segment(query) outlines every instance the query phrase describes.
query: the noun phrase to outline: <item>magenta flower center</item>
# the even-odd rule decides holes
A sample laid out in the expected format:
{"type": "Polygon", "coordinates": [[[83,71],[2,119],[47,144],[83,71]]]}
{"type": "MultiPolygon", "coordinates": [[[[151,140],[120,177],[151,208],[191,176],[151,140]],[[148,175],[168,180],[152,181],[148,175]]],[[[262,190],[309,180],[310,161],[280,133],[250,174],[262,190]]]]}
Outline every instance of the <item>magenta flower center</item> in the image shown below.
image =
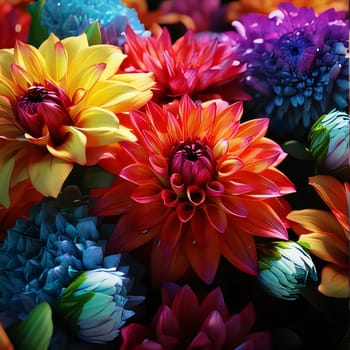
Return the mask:
{"type": "Polygon", "coordinates": [[[61,144],[63,141],[63,136],[60,130],[62,125],[71,125],[72,121],[66,109],[70,106],[70,101],[68,97],[63,91],[52,84],[47,83],[47,87],[39,85],[31,86],[26,93],[19,97],[16,104],[15,109],[18,123],[23,129],[27,133],[33,137],[40,138],[43,132],[43,127],[47,126],[48,131],[52,140],[55,144],[61,144]]]}
{"type": "Polygon", "coordinates": [[[170,160],[170,165],[169,167],[170,175],[175,174],[179,174],[181,177],[182,183],[187,186],[192,185],[203,186],[212,180],[215,172],[215,160],[211,149],[205,144],[197,140],[192,142],[181,142],[176,148],[170,160]]]}

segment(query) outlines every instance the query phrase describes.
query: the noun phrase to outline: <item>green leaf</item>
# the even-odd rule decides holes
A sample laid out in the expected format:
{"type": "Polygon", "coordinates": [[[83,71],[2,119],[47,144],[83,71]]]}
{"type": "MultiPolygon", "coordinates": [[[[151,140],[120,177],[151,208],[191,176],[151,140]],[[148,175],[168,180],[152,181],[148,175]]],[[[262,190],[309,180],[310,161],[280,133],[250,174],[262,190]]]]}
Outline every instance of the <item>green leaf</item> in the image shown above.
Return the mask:
{"type": "Polygon", "coordinates": [[[295,140],[291,140],[282,144],[282,147],[284,151],[294,158],[299,159],[297,160],[313,161],[313,157],[311,152],[304,144],[299,141],[295,140]]]}
{"type": "Polygon", "coordinates": [[[98,166],[90,166],[92,167],[88,167],[84,168],[83,177],[84,175],[84,184],[86,188],[101,188],[111,186],[115,179],[115,175],[110,173],[98,166]]]}
{"type": "Polygon", "coordinates": [[[41,0],[33,2],[27,5],[28,12],[29,12],[32,18],[29,33],[28,40],[27,40],[29,44],[39,47],[42,42],[47,39],[48,35],[48,33],[44,26],[41,23],[41,15],[42,9],[46,2],[46,0],[41,0]]]}
{"type": "Polygon", "coordinates": [[[50,305],[46,302],[42,302],[35,307],[28,315],[25,320],[22,321],[18,324],[8,330],[9,337],[10,337],[16,350],[26,350],[30,349],[43,350],[47,350],[49,346],[51,338],[53,334],[53,330],[52,311],[50,305]]]}
{"type": "Polygon", "coordinates": [[[95,21],[85,28],[85,32],[87,35],[88,42],[90,46],[95,45],[101,44],[102,43],[102,39],[101,34],[100,27],[98,23],[98,21],[95,21]]]}

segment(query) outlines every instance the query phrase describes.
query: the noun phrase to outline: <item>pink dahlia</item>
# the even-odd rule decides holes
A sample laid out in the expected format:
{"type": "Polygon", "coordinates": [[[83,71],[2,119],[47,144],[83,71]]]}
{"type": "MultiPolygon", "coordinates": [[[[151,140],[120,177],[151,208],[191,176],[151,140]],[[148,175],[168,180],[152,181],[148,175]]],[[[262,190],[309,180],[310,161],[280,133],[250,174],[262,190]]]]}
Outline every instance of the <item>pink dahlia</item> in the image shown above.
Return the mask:
{"type": "MultiPolygon", "coordinates": [[[[129,160],[121,156],[117,157],[115,168],[118,173],[121,159],[126,163],[120,171],[120,176],[112,187],[93,191],[91,196],[99,198],[92,212],[98,215],[111,215],[122,214],[109,241],[109,251],[114,252],[130,251],[152,240],[153,244],[151,255],[152,273],[155,284],[169,280],[179,280],[190,266],[203,281],[211,283],[217,270],[221,254],[239,269],[250,274],[257,274],[257,260],[254,236],[269,237],[284,239],[288,237],[283,218],[288,210],[279,197],[294,191],[294,185],[276,167],[286,156],[278,144],[265,137],[268,126],[268,119],[258,119],[240,123],[243,110],[241,101],[231,105],[221,100],[197,106],[186,94],[179,102],[162,108],[153,102],[146,105],[145,112],[138,111],[130,112],[133,128],[139,142],[121,142],[121,146],[130,156],[129,160]]],[[[100,162],[107,170],[112,171],[114,166],[111,160],[100,162]]]]}
{"type": "Polygon", "coordinates": [[[245,100],[250,97],[238,87],[246,67],[238,61],[229,42],[219,42],[219,38],[196,37],[193,31],[187,31],[185,35],[172,44],[168,30],[164,28],[159,36],[143,37],[136,35],[129,26],[126,30],[126,39],[125,50],[127,57],[122,67],[128,72],[153,72],[156,83],[153,89],[155,101],[167,102],[186,94],[195,99],[206,100],[214,98],[222,98],[230,101],[245,100]]]}
{"type": "Polygon", "coordinates": [[[163,303],[156,313],[150,325],[130,324],[121,330],[123,342],[120,350],[145,350],[149,349],[166,350],[184,349],[188,350],[201,349],[225,349],[229,350],[236,349],[264,350],[271,349],[271,335],[266,332],[259,332],[249,333],[255,322],[255,311],[253,305],[249,304],[239,313],[231,315],[226,305],[220,288],[215,289],[200,303],[194,293],[188,285],[181,287],[174,284],[167,284],[162,291],[162,297],[163,303]]]}

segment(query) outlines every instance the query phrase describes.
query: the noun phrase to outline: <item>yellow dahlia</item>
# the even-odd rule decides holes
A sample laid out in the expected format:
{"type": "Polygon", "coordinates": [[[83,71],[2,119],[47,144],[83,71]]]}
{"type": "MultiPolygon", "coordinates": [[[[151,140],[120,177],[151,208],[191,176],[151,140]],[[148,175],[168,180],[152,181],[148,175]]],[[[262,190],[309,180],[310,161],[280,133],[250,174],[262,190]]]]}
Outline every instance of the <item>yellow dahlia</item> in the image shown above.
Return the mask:
{"type": "Polygon", "coordinates": [[[0,178],[2,185],[0,189],[0,204],[9,206],[9,190],[22,180],[29,179],[36,189],[44,195],[57,197],[63,183],[76,163],[85,166],[94,165],[102,158],[106,157],[120,140],[136,140],[129,129],[119,123],[117,115],[142,106],[153,96],[149,88],[154,84],[150,74],[116,74],[125,56],[119,48],[111,45],[89,45],[85,34],[60,41],[53,33],[38,49],[19,40],[13,49],[4,49],[0,51],[0,178]]]}

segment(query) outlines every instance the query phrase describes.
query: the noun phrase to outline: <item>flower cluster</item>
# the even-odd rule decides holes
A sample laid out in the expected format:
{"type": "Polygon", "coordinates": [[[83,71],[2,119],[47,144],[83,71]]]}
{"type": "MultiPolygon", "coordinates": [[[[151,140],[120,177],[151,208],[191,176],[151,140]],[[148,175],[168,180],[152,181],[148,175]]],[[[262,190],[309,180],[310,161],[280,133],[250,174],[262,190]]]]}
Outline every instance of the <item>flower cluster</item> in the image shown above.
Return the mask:
{"type": "Polygon", "coordinates": [[[0,63],[0,350],[54,349],[219,349],[344,349],[349,339],[347,329],[350,216],[349,21],[343,2],[324,0],[284,2],[261,1],[258,9],[253,1],[152,1],[38,0],[0,0],[1,25],[0,63]]]}
{"type": "Polygon", "coordinates": [[[330,9],[317,15],[312,8],[298,8],[289,3],[283,3],[273,12],[269,16],[249,13],[233,24],[238,32],[236,49],[239,54],[238,59],[247,64],[244,85],[254,98],[250,104],[249,109],[255,114],[269,116],[271,120],[271,128],[273,133],[284,137],[297,136],[303,139],[315,120],[321,115],[328,112],[334,108],[345,111],[348,105],[348,73],[349,69],[348,58],[348,43],[349,23],[344,17],[344,13],[330,9]]]}
{"type": "MultiPolygon", "coordinates": [[[[63,319],[71,324],[72,329],[79,327],[83,329],[77,333],[80,338],[93,342],[109,341],[115,338],[125,320],[133,315],[132,311],[125,310],[124,307],[143,300],[137,297],[128,297],[127,293],[130,286],[127,267],[118,266],[121,259],[121,255],[105,255],[106,239],[108,235],[108,227],[100,233],[97,227],[97,217],[88,216],[88,206],[82,197],[77,187],[67,187],[57,199],[45,198],[38,205],[32,206],[29,220],[18,219],[15,226],[8,230],[8,235],[0,250],[0,274],[2,282],[0,289],[0,312],[2,324],[6,327],[24,318],[41,302],[45,302],[60,310],[64,310],[63,319]],[[74,296],[79,292],[74,290],[78,285],[81,292],[85,287],[86,283],[91,286],[87,288],[91,294],[98,282],[100,288],[101,297],[92,296],[92,306],[86,306],[91,313],[88,318],[80,307],[72,307],[76,301],[74,296]],[[104,314],[100,313],[96,321],[99,325],[103,318],[113,323],[112,327],[107,324],[98,330],[98,334],[94,334],[90,328],[95,325],[86,326],[81,320],[74,319],[72,313],[77,317],[86,318],[92,323],[93,309],[99,311],[105,307],[111,296],[115,299],[115,303],[110,303],[104,314]]],[[[81,297],[78,301],[82,304],[81,297]]]]}

